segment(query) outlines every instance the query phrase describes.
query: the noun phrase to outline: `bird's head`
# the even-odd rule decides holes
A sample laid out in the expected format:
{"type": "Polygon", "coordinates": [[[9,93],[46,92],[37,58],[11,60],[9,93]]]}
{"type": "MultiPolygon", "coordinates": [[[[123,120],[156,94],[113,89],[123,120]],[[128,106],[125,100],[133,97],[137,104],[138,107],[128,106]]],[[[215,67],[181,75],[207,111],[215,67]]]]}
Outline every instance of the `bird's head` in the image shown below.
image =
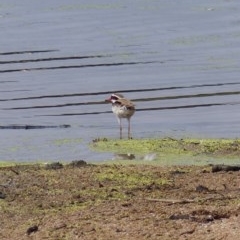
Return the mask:
{"type": "Polygon", "coordinates": [[[125,97],[121,94],[118,93],[115,93],[111,94],[111,95],[107,100],[106,98],[105,102],[114,103],[118,100],[123,98],[125,97]]]}

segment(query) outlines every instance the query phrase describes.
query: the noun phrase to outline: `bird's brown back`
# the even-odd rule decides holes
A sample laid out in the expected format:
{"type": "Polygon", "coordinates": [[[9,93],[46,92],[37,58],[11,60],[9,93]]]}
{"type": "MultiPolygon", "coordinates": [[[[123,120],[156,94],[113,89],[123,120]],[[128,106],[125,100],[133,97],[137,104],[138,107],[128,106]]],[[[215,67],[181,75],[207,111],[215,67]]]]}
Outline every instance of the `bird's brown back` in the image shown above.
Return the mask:
{"type": "Polygon", "coordinates": [[[121,106],[126,106],[127,109],[131,109],[134,110],[135,108],[135,107],[134,103],[127,99],[123,98],[119,99],[115,102],[115,103],[121,106]]]}

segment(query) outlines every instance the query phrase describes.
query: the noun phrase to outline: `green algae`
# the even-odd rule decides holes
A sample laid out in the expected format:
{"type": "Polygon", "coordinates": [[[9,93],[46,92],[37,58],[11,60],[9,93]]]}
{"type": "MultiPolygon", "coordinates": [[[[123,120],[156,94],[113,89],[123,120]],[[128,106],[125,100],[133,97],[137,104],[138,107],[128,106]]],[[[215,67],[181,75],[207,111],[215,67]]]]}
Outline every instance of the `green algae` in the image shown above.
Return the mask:
{"type": "MultiPolygon", "coordinates": [[[[187,164],[202,165],[208,163],[225,163],[225,162],[233,164],[239,163],[240,147],[240,140],[236,139],[181,139],[163,138],[161,139],[143,139],[121,140],[100,139],[94,140],[90,147],[96,151],[107,152],[111,152],[116,155],[125,156],[125,159],[131,159],[135,163],[140,161],[138,160],[144,160],[148,162],[158,162],[164,164],[187,164]],[[135,156],[131,158],[128,158],[128,156],[135,156]]],[[[115,160],[119,160],[116,157],[115,160]]]]}
{"type": "Polygon", "coordinates": [[[0,168],[3,167],[9,166],[13,166],[16,164],[12,162],[2,161],[0,161],[0,168]]]}
{"type": "Polygon", "coordinates": [[[97,179],[101,182],[112,182],[116,183],[120,186],[130,187],[137,186],[143,186],[155,184],[158,185],[162,185],[167,184],[170,182],[169,181],[163,178],[156,178],[156,177],[153,173],[149,171],[145,171],[144,173],[140,172],[136,172],[130,171],[129,172],[125,171],[121,171],[121,164],[119,169],[119,167],[112,167],[108,169],[104,169],[104,171],[100,171],[102,172],[96,175],[97,179]]]}

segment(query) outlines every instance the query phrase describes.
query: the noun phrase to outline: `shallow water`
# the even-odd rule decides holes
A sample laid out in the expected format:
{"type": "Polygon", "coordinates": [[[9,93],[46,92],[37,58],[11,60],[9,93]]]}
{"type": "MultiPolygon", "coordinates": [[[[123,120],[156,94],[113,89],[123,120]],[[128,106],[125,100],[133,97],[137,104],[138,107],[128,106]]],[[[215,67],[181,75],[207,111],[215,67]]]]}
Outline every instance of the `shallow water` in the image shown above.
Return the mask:
{"type": "Polygon", "coordinates": [[[108,0],[94,1],[69,1],[57,0],[49,2],[8,0],[1,2],[0,9],[1,30],[0,47],[0,155],[2,161],[51,161],[55,160],[68,161],[78,159],[102,161],[112,155],[95,153],[89,150],[88,143],[97,137],[119,138],[117,121],[111,112],[111,107],[103,102],[112,92],[121,92],[136,103],[137,112],[132,119],[133,138],[158,137],[199,137],[238,138],[240,126],[239,98],[240,90],[239,70],[240,64],[240,18],[239,14],[240,4],[236,1],[184,1],[124,0],[112,2],[108,0]]]}

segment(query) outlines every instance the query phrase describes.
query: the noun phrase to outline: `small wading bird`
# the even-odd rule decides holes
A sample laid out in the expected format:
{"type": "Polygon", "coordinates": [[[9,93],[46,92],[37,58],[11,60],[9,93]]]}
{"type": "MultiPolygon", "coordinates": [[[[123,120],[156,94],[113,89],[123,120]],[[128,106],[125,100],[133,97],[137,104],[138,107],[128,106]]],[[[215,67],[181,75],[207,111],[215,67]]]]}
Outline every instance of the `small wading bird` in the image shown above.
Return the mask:
{"type": "Polygon", "coordinates": [[[113,103],[112,104],[112,110],[113,112],[116,116],[119,124],[120,130],[120,139],[122,139],[122,118],[126,118],[128,122],[128,138],[131,139],[130,118],[131,120],[131,118],[135,112],[135,107],[133,103],[129,100],[125,98],[124,97],[124,96],[118,93],[114,93],[109,97],[111,98],[104,100],[107,102],[113,103]]]}

